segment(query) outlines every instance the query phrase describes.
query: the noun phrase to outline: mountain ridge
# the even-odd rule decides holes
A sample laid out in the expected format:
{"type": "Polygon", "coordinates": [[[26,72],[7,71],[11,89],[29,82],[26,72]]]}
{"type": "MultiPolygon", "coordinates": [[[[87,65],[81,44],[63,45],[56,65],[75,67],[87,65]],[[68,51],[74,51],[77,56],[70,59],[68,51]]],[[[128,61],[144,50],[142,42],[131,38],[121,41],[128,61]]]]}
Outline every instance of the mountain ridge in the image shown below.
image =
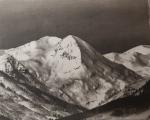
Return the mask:
{"type": "MultiPolygon", "coordinates": [[[[0,63],[0,75],[1,89],[4,93],[6,88],[11,89],[11,94],[15,95],[18,99],[20,95],[27,98],[29,102],[25,101],[21,99],[21,102],[16,102],[15,105],[25,105],[25,107],[31,109],[23,114],[23,108],[20,109],[21,115],[13,119],[23,119],[23,117],[26,119],[41,119],[41,120],[56,119],[64,117],[80,112],[93,109],[96,107],[105,105],[118,99],[125,98],[131,95],[132,96],[135,92],[143,87],[147,83],[147,79],[139,74],[134,69],[130,70],[130,68],[124,64],[123,65],[119,62],[114,62],[112,58],[115,57],[111,54],[103,55],[99,53],[91,46],[87,43],[81,39],[75,36],[70,35],[62,39],[60,38],[47,36],[18,47],[5,50],[1,50],[0,63]],[[32,118],[31,118],[26,114],[32,114],[32,118]],[[19,93],[13,94],[14,90],[19,93]],[[36,114],[34,118],[34,114],[36,114]]],[[[9,115],[15,117],[15,115],[6,113],[10,110],[5,109],[4,112],[6,117],[9,115]]],[[[1,96],[3,96],[0,100],[4,97],[10,97],[8,93],[1,96]]],[[[10,99],[14,99],[12,95],[10,99]]],[[[7,106],[10,104],[6,102],[7,106]]]]}
{"type": "Polygon", "coordinates": [[[89,109],[97,106],[98,105],[103,103],[107,97],[110,97],[105,94],[108,90],[112,95],[123,89],[125,86],[131,83],[135,80],[137,81],[143,78],[121,65],[113,63],[104,57],[96,51],[90,45],[79,38],[75,36],[70,35],[62,39],[54,37],[46,37],[42,38],[36,42],[36,41],[30,43],[15,49],[6,50],[5,52],[13,56],[21,62],[28,68],[34,68],[34,70],[32,69],[43,83],[44,80],[46,84],[49,88],[53,88],[50,90],[54,94],[61,99],[60,95],[62,91],[64,94],[63,100],[72,103],[77,104],[89,109]],[[78,89],[73,87],[78,86],[78,89]],[[84,100],[86,102],[80,102],[84,100]],[[86,98],[90,95],[91,97],[86,98]],[[35,68],[33,67],[35,63],[35,68]],[[96,100],[99,99],[99,101],[96,100]]]}

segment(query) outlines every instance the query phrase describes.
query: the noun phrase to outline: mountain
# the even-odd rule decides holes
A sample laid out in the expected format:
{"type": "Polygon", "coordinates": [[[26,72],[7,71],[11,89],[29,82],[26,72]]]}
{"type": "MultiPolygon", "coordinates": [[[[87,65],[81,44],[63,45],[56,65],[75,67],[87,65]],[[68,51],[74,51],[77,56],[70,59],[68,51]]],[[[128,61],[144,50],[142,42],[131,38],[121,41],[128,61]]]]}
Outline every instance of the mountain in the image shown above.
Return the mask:
{"type": "Polygon", "coordinates": [[[141,86],[141,83],[143,82],[137,82],[133,84],[132,85],[131,87],[130,85],[126,88],[133,88],[133,86],[136,86],[136,87],[140,84],[141,87],[135,91],[130,94],[131,90],[130,89],[125,92],[127,90],[123,90],[120,92],[118,92],[118,94],[122,94],[127,93],[127,95],[123,95],[124,97],[119,98],[101,106],[95,108],[91,110],[86,111],[82,113],[75,114],[61,119],[59,120],[80,120],[84,118],[88,118],[86,120],[133,120],[149,120],[150,118],[150,80],[149,82],[150,74],[150,46],[148,45],[141,45],[127,51],[123,53],[110,53],[103,55],[107,58],[114,62],[119,63],[117,64],[122,64],[128,68],[134,71],[138,74],[142,76],[146,79],[149,80],[141,86]]]}
{"type": "Polygon", "coordinates": [[[0,116],[8,118],[14,120],[46,120],[51,119],[62,118],[80,112],[84,114],[84,112],[94,109],[99,106],[102,107],[110,103],[119,99],[124,99],[135,94],[146,85],[148,80],[147,77],[143,77],[139,74],[135,73],[138,71],[131,70],[120,63],[114,62],[111,59],[113,55],[108,54],[104,56],[97,52],[94,48],[84,41],[79,38],[75,36],[70,35],[62,39],[57,37],[52,37],[48,36],[32,42],[26,44],[16,48],[12,48],[7,50],[0,50],[0,84],[1,88],[0,103],[0,116]]]}
{"type": "Polygon", "coordinates": [[[116,94],[127,86],[135,82],[140,81],[144,81],[144,79],[139,75],[128,69],[122,65],[114,63],[104,57],[90,46],[89,44],[77,37],[71,35],[62,39],[55,37],[48,37],[48,36],[16,48],[5,50],[3,52],[11,55],[15,58],[20,62],[33,73],[36,75],[39,80],[49,88],[49,92],[56,97],[68,102],[74,104],[81,106],[85,108],[90,109],[106,103],[111,100],[112,96],[116,94]]]}
{"type": "Polygon", "coordinates": [[[142,45],[138,46],[127,51],[123,53],[110,53],[103,55],[107,58],[116,63],[122,64],[128,68],[134,71],[140,75],[147,79],[150,79],[150,46],[148,45],[142,45]]]}

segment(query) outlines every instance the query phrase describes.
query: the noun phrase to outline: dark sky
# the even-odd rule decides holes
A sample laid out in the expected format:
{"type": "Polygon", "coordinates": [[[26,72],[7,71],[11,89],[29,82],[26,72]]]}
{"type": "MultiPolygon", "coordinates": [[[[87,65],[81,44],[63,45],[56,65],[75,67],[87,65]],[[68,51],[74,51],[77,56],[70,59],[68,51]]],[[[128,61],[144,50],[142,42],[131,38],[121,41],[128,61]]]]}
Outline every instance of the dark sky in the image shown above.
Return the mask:
{"type": "Polygon", "coordinates": [[[87,41],[99,51],[102,53],[113,51],[122,51],[130,48],[137,45],[142,44],[150,44],[150,42],[147,38],[148,32],[148,15],[147,0],[0,0],[0,48],[8,48],[15,47],[21,45],[30,41],[47,35],[52,36],[64,37],[70,34],[75,35],[87,41]]]}

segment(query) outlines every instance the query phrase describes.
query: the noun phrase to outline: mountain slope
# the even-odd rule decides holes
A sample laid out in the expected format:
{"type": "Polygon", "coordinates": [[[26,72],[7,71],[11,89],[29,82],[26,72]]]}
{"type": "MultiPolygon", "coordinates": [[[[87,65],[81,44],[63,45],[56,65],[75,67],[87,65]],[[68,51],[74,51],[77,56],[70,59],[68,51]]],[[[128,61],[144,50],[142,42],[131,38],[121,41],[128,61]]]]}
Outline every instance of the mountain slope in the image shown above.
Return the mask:
{"type": "Polygon", "coordinates": [[[60,119],[61,120],[79,120],[85,118],[87,118],[87,120],[133,120],[149,120],[150,118],[150,80],[149,82],[150,74],[150,64],[149,66],[150,60],[150,46],[148,45],[142,45],[131,49],[123,53],[110,53],[103,55],[107,58],[114,62],[121,64],[134,71],[138,74],[142,76],[149,81],[145,82],[135,82],[131,87],[130,85],[126,88],[129,90],[123,90],[117,93],[119,94],[123,94],[124,97],[120,97],[120,98],[107,103],[107,104],[101,106],[85,112],[83,113],[76,114],[60,119]],[[133,86],[137,87],[140,83],[140,87],[134,91],[132,91],[133,86]]]}
{"type": "Polygon", "coordinates": [[[114,62],[122,64],[128,68],[134,71],[140,75],[147,79],[150,79],[150,46],[148,45],[140,45],[142,46],[138,46],[127,51],[123,53],[110,53],[103,55],[107,58],[114,62]]]}
{"type": "Polygon", "coordinates": [[[11,56],[6,54],[0,56],[0,115],[2,119],[6,119],[15,120],[53,120],[57,118],[64,117],[71,114],[76,113],[82,110],[80,107],[69,104],[53,96],[48,92],[48,88],[42,83],[32,74],[19,62],[11,56]]]}
{"type": "MultiPolygon", "coordinates": [[[[82,113],[80,113],[65,117],[66,118],[61,118],[58,120],[80,120],[84,119],[89,120],[149,120],[150,118],[150,81],[148,81],[140,88],[133,92],[129,95],[125,97],[117,99],[99,107],[97,107],[91,110],[86,111],[82,113]]],[[[124,90],[119,93],[123,94],[125,92],[124,90]]],[[[133,85],[135,86],[138,84],[136,83],[133,85]]],[[[129,94],[129,91],[128,92],[129,94]]]]}
{"type": "Polygon", "coordinates": [[[140,81],[144,82],[146,80],[139,75],[123,66],[124,65],[114,63],[107,59],[97,52],[90,45],[79,38],[71,35],[63,39],[55,37],[45,37],[27,44],[20,47],[7,50],[3,50],[2,53],[3,54],[7,53],[13,56],[20,62],[29,69],[31,73],[35,75],[39,79],[41,83],[45,84],[48,88],[50,93],[58,98],[77,105],[90,109],[106,103],[117,98],[112,97],[125,88],[129,85],[134,83],[140,81]]]}

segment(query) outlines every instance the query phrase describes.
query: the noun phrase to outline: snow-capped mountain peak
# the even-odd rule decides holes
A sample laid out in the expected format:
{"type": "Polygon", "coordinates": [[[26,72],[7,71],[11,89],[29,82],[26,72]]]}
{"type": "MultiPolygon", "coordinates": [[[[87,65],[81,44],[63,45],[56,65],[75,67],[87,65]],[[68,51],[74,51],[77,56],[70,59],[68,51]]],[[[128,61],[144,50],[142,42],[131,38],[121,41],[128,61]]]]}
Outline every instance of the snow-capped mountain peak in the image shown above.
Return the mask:
{"type": "Polygon", "coordinates": [[[138,47],[134,49],[128,51],[122,54],[114,53],[103,55],[99,53],[91,46],[88,43],[77,37],[72,35],[70,35],[62,39],[57,37],[53,37],[47,36],[18,47],[5,50],[0,50],[0,110],[0,114],[9,118],[11,117],[13,120],[24,119],[46,120],[59,118],[64,117],[77,112],[105,105],[106,104],[117,99],[124,98],[130,96],[135,96],[143,93],[147,84],[146,84],[148,79],[136,69],[138,66],[138,70],[144,70],[148,75],[148,72],[144,69],[149,69],[149,48],[144,46],[138,47]],[[17,114],[16,108],[20,108],[20,113],[17,114]],[[14,111],[11,115],[11,108],[14,111]],[[6,107],[3,108],[4,103],[6,107]],[[143,50],[143,52],[139,51],[143,50]],[[128,63],[126,61],[127,59],[128,63]]]}
{"type": "Polygon", "coordinates": [[[17,48],[6,50],[5,49],[5,53],[12,55],[32,72],[35,73],[39,80],[48,87],[50,92],[59,98],[71,103],[83,106],[84,107],[89,109],[108,102],[113,95],[114,95],[119,91],[123,89],[130,84],[142,79],[144,79],[137,74],[121,65],[114,63],[104,57],[86,42],[75,36],[70,35],[62,39],[55,37],[44,37],[36,41],[31,42],[17,48]]]}

